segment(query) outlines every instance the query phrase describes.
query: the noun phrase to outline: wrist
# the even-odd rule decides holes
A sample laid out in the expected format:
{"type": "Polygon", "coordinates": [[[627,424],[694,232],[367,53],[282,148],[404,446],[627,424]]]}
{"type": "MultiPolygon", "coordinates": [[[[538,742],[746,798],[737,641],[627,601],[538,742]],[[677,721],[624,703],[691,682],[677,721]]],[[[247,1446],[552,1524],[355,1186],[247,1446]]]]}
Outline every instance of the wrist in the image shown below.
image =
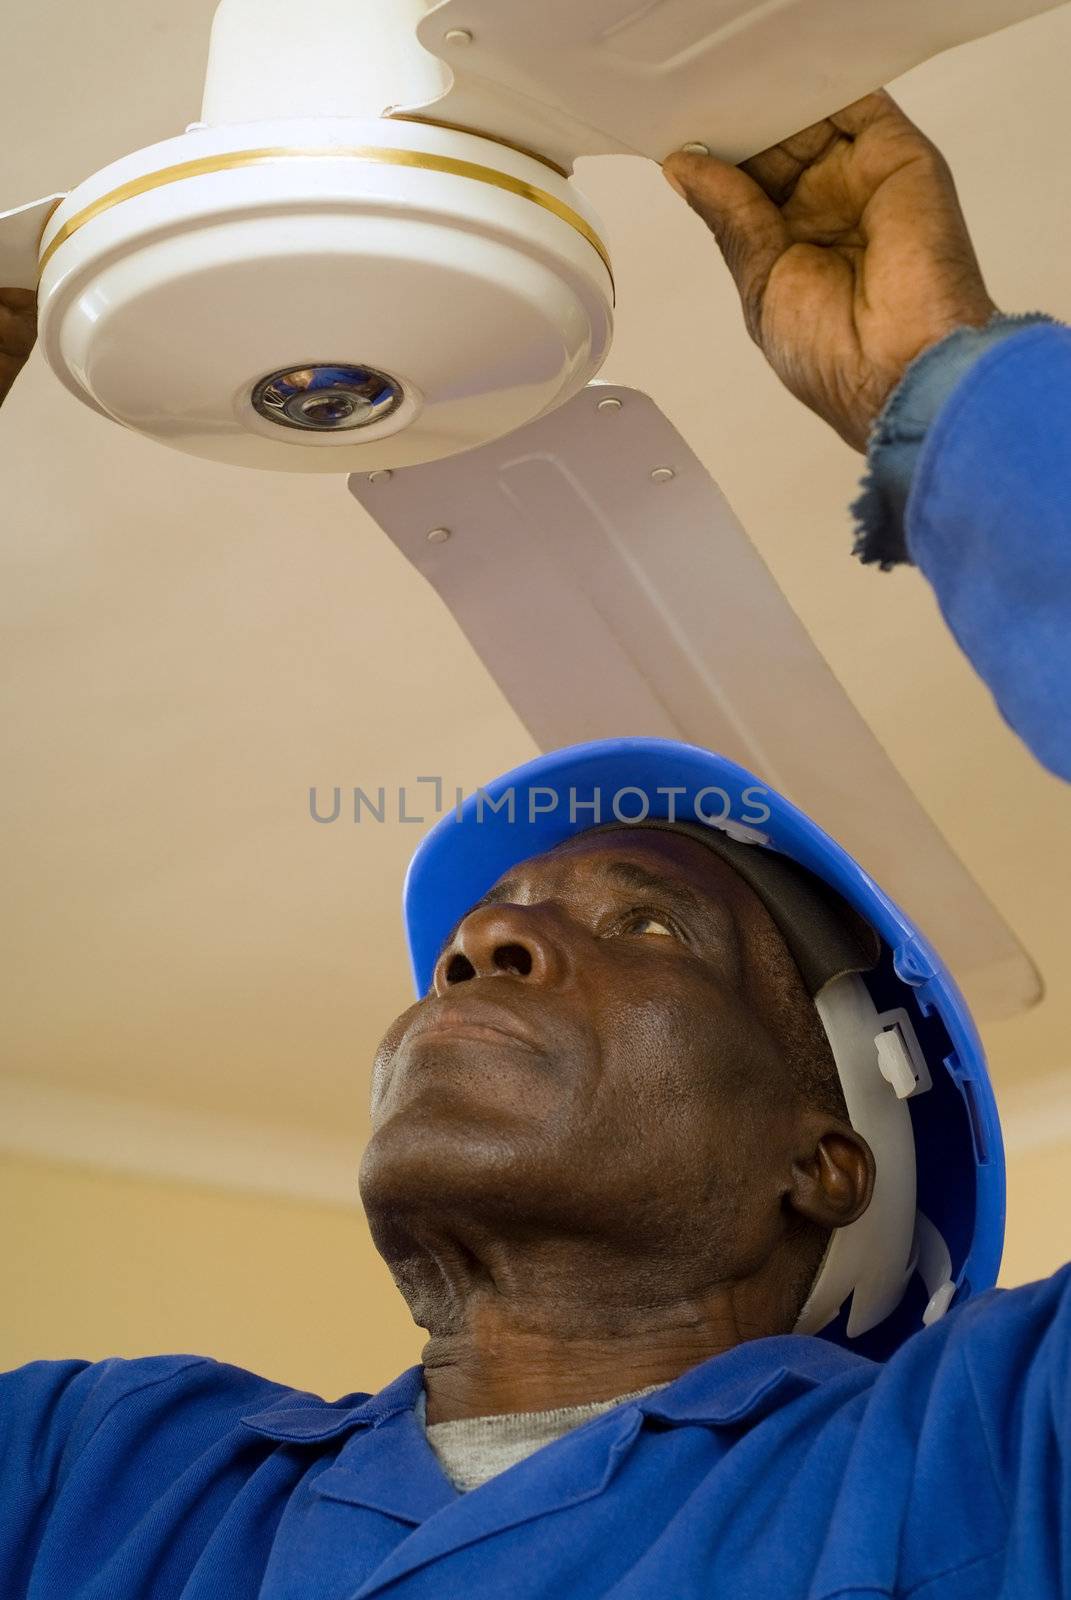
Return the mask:
{"type": "Polygon", "coordinates": [[[908,373],[919,365],[930,351],[943,344],[954,334],[982,330],[1004,315],[980,285],[980,293],[974,297],[966,296],[960,301],[955,310],[935,320],[927,332],[920,337],[909,355],[901,356],[860,395],[861,404],[845,435],[849,443],[862,454],[867,454],[874,431],[886,407],[908,373]]]}

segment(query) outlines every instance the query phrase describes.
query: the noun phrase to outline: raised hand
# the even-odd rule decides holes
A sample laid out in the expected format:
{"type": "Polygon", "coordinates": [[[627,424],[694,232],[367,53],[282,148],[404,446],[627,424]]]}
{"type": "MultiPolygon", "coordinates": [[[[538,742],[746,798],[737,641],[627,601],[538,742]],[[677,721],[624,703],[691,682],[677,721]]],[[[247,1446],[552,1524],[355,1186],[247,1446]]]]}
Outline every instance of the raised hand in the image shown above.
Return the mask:
{"type": "Polygon", "coordinates": [[[666,177],[710,227],[736,282],[749,331],[789,390],[823,418],[855,449],[865,451],[870,427],[910,361],[959,325],[983,326],[997,309],[986,290],[948,166],[940,153],[885,92],[877,92],[737,167],[697,153],[676,152],[662,165],[666,177]]]}

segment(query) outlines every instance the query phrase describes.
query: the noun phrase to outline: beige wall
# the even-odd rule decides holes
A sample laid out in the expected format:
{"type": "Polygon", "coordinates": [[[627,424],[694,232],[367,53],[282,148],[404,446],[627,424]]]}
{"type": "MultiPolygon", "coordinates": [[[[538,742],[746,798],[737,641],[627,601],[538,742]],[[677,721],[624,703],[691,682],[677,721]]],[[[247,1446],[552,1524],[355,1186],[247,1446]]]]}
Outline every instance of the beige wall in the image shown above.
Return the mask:
{"type": "Polygon", "coordinates": [[[1008,1161],[1008,1223],[1001,1283],[1007,1286],[1033,1281],[1052,1272],[1071,1259],[1071,1207],[1068,1194],[1068,1175],[1071,1171],[1071,1142],[1061,1141],[1038,1148],[1012,1152],[1008,1161]]]}
{"type": "MultiPolygon", "coordinates": [[[[380,1386],[419,1358],[422,1340],[371,1245],[360,1211],[304,1202],[234,1194],[6,1156],[0,1163],[0,1302],[6,1309],[0,1324],[0,1371],[34,1359],[186,1352],[210,1355],[329,1398],[380,1386]]],[[[1004,1280],[1009,1285],[1044,1275],[1071,1257],[1071,1217],[1066,1197],[1071,1145],[1062,1144],[1014,1154],[1009,1161],[1010,1214],[1004,1280]]]]}
{"type": "Polygon", "coordinates": [[[176,1352],[210,1355],[331,1399],[356,1390],[375,1390],[418,1359],[423,1340],[375,1252],[359,1209],[223,1192],[5,1156],[0,1159],[0,1306],[0,1370],[34,1359],[77,1357],[88,1359],[176,1352]]]}

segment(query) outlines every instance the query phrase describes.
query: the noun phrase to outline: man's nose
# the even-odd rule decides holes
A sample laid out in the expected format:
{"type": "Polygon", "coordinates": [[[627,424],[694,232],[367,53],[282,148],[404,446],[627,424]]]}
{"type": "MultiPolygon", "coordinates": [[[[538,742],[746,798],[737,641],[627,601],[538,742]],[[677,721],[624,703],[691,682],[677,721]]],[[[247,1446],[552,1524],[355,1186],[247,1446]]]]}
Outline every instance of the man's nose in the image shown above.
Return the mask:
{"type": "Polygon", "coordinates": [[[477,977],[507,975],[541,986],[557,984],[565,974],[567,963],[561,935],[549,907],[502,904],[475,909],[463,921],[437,961],[433,983],[434,993],[441,995],[458,984],[477,977]]]}

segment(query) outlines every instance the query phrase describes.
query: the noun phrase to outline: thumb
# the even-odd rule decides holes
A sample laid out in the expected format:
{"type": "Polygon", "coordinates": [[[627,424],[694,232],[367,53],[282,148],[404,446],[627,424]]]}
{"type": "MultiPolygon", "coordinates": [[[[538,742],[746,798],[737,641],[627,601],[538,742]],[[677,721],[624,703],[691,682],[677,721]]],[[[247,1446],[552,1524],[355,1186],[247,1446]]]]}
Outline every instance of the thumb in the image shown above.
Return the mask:
{"type": "Polygon", "coordinates": [[[792,242],[779,210],[756,181],[739,168],[716,158],[686,151],[676,151],[661,165],[664,177],[712,231],[738,289],[750,335],[758,341],[763,298],[769,277],[777,260],[792,242]]]}

